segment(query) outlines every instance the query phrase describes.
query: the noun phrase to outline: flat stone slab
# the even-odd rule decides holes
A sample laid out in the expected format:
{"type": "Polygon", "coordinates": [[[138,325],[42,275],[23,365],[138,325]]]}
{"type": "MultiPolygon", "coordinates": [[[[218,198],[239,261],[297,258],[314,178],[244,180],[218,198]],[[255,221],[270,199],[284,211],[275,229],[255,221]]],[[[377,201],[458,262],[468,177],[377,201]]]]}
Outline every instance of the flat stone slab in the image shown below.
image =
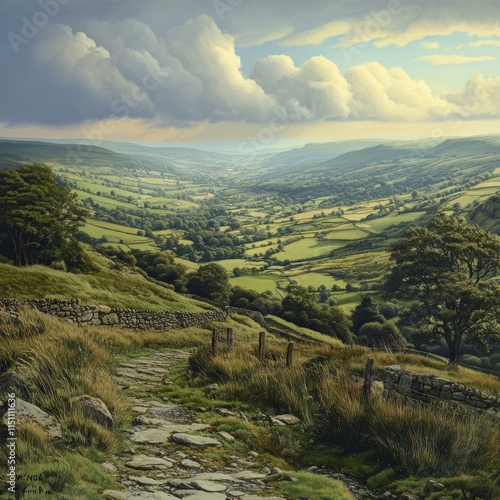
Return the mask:
{"type": "Polygon", "coordinates": [[[181,465],[184,467],[191,469],[197,469],[202,468],[201,464],[198,463],[198,462],[188,459],[184,459],[182,460],[181,461],[181,465]]]}
{"type": "Polygon", "coordinates": [[[144,455],[133,456],[135,457],[132,460],[126,463],[126,466],[132,468],[141,470],[164,469],[168,469],[173,466],[172,462],[159,457],[155,457],[144,455]]]}
{"type": "Polygon", "coordinates": [[[156,491],[152,492],[141,492],[140,496],[135,495],[128,497],[132,500],[142,499],[153,500],[179,500],[179,497],[175,496],[172,495],[162,491],[156,491]]]}
{"type": "Polygon", "coordinates": [[[227,488],[227,486],[216,482],[204,480],[196,480],[189,483],[193,486],[199,490],[212,493],[225,491],[227,488]]]}
{"type": "Polygon", "coordinates": [[[207,447],[214,446],[219,447],[223,445],[217,440],[209,437],[194,435],[183,433],[176,433],[172,434],[171,438],[175,443],[187,446],[207,447]]]}
{"type": "Polygon", "coordinates": [[[223,481],[233,482],[238,481],[231,475],[219,472],[204,472],[197,474],[191,478],[192,481],[201,480],[216,481],[220,481],[225,482],[223,481]]]}
{"type": "MultiPolygon", "coordinates": [[[[183,498],[187,499],[188,500],[226,500],[227,498],[226,494],[222,493],[194,492],[196,493],[190,494],[186,494],[187,492],[183,494],[183,498]]],[[[259,498],[259,500],[262,500],[262,498],[259,498]]]]}
{"type": "Polygon", "coordinates": [[[156,480],[151,478],[140,476],[128,476],[128,479],[142,485],[147,486],[156,486],[165,484],[168,481],[162,480],[164,481],[156,480]]]}
{"type": "Polygon", "coordinates": [[[127,368],[117,368],[117,375],[120,379],[125,378],[132,380],[137,380],[153,382],[158,382],[158,377],[153,376],[140,373],[133,369],[127,368]]]}
{"type": "Polygon", "coordinates": [[[253,471],[246,470],[232,475],[233,478],[241,480],[252,480],[263,479],[267,476],[265,474],[253,472],[253,471]]]}
{"type": "Polygon", "coordinates": [[[226,441],[229,443],[234,443],[236,440],[236,438],[227,432],[225,431],[221,431],[217,433],[220,436],[226,441]]]}
{"type": "Polygon", "coordinates": [[[130,497],[128,493],[124,491],[114,490],[104,490],[102,494],[103,494],[103,498],[111,500],[126,500],[130,497]]]}
{"type": "MultiPolygon", "coordinates": [[[[210,426],[206,424],[166,424],[161,425],[159,428],[154,428],[137,431],[130,438],[133,442],[138,443],[161,444],[167,442],[174,433],[195,432],[207,429],[210,426]]],[[[220,443],[217,440],[217,442],[220,447],[220,443]]]]}

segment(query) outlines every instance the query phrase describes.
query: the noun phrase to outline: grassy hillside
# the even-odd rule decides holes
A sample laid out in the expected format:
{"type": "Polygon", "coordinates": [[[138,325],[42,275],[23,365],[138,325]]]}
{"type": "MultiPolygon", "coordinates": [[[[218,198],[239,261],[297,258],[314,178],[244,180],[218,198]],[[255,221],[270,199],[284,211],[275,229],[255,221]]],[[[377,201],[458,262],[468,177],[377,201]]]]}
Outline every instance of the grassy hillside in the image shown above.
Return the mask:
{"type": "Polygon", "coordinates": [[[123,266],[116,264],[93,250],[88,251],[96,270],[88,274],[75,274],[40,266],[21,268],[6,264],[0,264],[0,296],[8,298],[17,298],[21,299],[40,298],[79,298],[84,305],[99,304],[121,308],[164,310],[174,310],[194,312],[213,308],[207,304],[189,299],[177,294],[166,287],[158,285],[149,281],[141,274],[123,266]]]}

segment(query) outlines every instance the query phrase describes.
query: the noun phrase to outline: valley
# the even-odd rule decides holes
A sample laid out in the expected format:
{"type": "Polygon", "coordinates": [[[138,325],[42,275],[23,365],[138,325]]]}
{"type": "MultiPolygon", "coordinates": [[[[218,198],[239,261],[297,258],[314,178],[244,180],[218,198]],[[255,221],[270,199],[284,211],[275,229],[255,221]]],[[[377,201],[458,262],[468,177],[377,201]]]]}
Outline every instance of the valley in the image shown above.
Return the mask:
{"type": "Polygon", "coordinates": [[[480,137],[406,142],[349,141],[307,145],[274,155],[249,157],[173,147],[150,147],[124,143],[103,143],[104,147],[28,142],[0,141],[0,158],[5,162],[37,161],[49,165],[78,196],[91,213],[78,238],[95,246],[113,246],[127,251],[132,249],[158,251],[164,249],[174,253],[179,263],[195,269],[200,263],[217,262],[230,274],[230,284],[283,297],[286,286],[293,283],[312,288],[326,287],[337,302],[349,310],[358,302],[359,292],[377,291],[389,265],[387,250],[407,226],[425,224],[436,210],[466,216],[500,190],[500,139],[497,135],[480,137]]]}

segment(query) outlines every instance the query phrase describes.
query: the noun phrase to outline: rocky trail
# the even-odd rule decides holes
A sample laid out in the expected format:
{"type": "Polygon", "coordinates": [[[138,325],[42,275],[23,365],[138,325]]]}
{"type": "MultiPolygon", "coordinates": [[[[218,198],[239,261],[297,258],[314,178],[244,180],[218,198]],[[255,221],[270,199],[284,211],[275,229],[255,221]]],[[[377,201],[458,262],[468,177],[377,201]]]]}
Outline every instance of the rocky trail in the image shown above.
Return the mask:
{"type": "MultiPolygon", "coordinates": [[[[124,490],[105,490],[104,499],[138,499],[173,500],[177,499],[198,500],[227,500],[231,499],[256,500],[264,497],[270,500],[286,500],[279,496],[272,496],[272,488],[265,479],[270,475],[288,480],[292,479],[280,470],[267,468],[256,452],[250,451],[248,455],[236,454],[230,456],[231,462],[228,466],[223,466],[210,454],[210,450],[222,449],[224,441],[231,443],[235,441],[234,437],[224,432],[217,433],[215,438],[206,434],[210,433],[210,425],[199,420],[184,406],[158,400],[152,397],[130,397],[129,401],[136,416],[127,438],[129,442],[124,454],[115,457],[114,463],[101,464],[107,472],[115,476],[124,490]]],[[[117,369],[116,382],[125,390],[140,388],[148,393],[161,385],[170,384],[169,375],[173,367],[188,361],[189,353],[182,351],[158,352],[146,357],[121,364],[117,369]]],[[[346,485],[356,499],[374,497],[357,482],[345,480],[346,485]]]]}

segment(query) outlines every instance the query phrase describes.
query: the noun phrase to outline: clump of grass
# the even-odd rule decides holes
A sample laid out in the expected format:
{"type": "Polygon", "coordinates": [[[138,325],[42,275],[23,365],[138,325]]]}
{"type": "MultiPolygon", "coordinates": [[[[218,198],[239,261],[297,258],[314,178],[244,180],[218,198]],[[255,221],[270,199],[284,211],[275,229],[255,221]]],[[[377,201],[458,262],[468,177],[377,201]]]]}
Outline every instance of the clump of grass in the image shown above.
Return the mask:
{"type": "Polygon", "coordinates": [[[354,498],[347,488],[340,482],[319,475],[306,472],[290,472],[289,474],[295,481],[287,481],[279,480],[271,483],[277,495],[285,495],[292,500],[308,499],[323,500],[349,500],[354,498]]]}
{"type": "Polygon", "coordinates": [[[100,469],[98,464],[92,462],[87,458],[71,452],[63,452],[55,459],[46,460],[27,466],[18,467],[17,472],[20,478],[17,482],[16,486],[22,499],[33,500],[49,494],[55,498],[63,500],[69,500],[79,498],[89,500],[98,500],[102,498],[102,489],[115,489],[119,487],[115,480],[103,473],[100,469]],[[26,479],[25,473],[32,478],[36,476],[41,479],[35,481],[26,479]]]}
{"type": "Polygon", "coordinates": [[[40,315],[33,309],[25,306],[20,308],[23,313],[14,315],[5,311],[0,311],[0,329],[2,337],[14,339],[15,338],[19,339],[24,338],[24,339],[43,334],[46,330],[46,325],[40,315]]]}
{"type": "MultiPolygon", "coordinates": [[[[253,345],[236,348],[232,353],[223,352],[214,356],[207,346],[198,349],[191,359],[191,369],[211,380],[217,380],[221,385],[220,394],[228,399],[235,398],[260,404],[277,412],[288,411],[300,417],[305,428],[313,432],[320,441],[338,445],[350,452],[373,453],[373,460],[390,467],[401,477],[439,475],[450,478],[465,474],[473,475],[483,470],[492,488],[492,478],[500,468],[500,432],[496,423],[489,414],[479,414],[464,407],[450,407],[444,403],[438,406],[431,406],[406,400],[383,399],[382,394],[373,393],[369,403],[363,396],[361,380],[338,368],[332,369],[328,356],[325,363],[314,363],[314,370],[304,358],[295,359],[293,367],[288,368],[279,362],[257,362],[253,345]]],[[[340,351],[342,360],[335,359],[334,364],[351,367],[357,364],[362,368],[360,357],[365,348],[354,347],[340,351]]],[[[290,447],[284,442],[288,437],[275,436],[275,447],[283,449],[290,447]]],[[[335,354],[324,352],[332,358],[335,354]]],[[[391,353],[381,353],[388,357],[391,353]]]]}
{"type": "MultiPolygon", "coordinates": [[[[120,432],[128,418],[125,398],[114,384],[109,370],[111,363],[110,353],[89,336],[85,330],[62,322],[57,319],[29,309],[21,309],[18,317],[10,318],[2,317],[0,352],[0,365],[3,369],[14,370],[26,389],[25,398],[57,419],[62,427],[63,441],[59,443],[52,441],[38,425],[18,422],[17,466],[19,470],[25,470],[32,475],[39,469],[45,481],[39,487],[61,494],[60,498],[99,498],[97,484],[102,484],[102,474],[90,474],[90,480],[97,482],[88,490],[95,493],[83,494],[86,477],[79,468],[83,462],[76,462],[66,450],[77,449],[84,455],[89,451],[108,454],[116,450],[120,441],[120,432]],[[115,426],[113,430],[109,430],[84,417],[80,408],[71,404],[71,398],[85,394],[100,398],[106,405],[114,417],[115,426]],[[40,465],[54,463],[49,467],[40,465]]],[[[29,482],[24,485],[26,493],[22,498],[31,498],[29,482]]],[[[87,473],[92,468],[86,464],[87,473]]]]}

